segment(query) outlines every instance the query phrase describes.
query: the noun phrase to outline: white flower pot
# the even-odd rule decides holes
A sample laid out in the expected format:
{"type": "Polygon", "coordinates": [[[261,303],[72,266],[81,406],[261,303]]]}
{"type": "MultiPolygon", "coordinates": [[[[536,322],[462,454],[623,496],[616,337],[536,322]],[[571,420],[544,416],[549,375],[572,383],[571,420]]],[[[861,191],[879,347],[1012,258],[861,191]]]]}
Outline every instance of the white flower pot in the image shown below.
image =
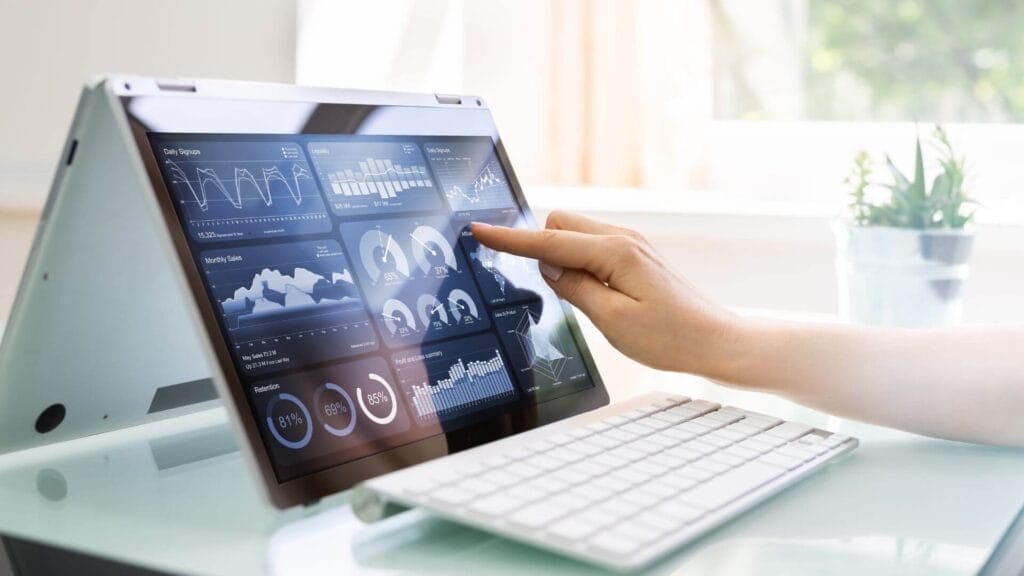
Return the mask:
{"type": "Polygon", "coordinates": [[[963,306],[963,293],[969,270],[968,264],[973,245],[974,232],[957,229],[941,229],[919,230],[883,227],[864,227],[840,220],[833,225],[837,243],[837,267],[840,313],[847,321],[860,324],[914,328],[940,327],[956,325],[961,321],[963,306]]]}

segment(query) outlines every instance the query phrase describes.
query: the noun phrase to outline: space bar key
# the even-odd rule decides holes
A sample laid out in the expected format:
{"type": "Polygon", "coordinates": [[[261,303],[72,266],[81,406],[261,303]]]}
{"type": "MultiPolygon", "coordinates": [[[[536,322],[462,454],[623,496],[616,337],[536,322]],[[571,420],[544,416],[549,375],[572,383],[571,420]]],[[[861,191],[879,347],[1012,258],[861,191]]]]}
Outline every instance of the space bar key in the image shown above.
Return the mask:
{"type": "Polygon", "coordinates": [[[757,462],[748,462],[734,469],[714,478],[690,491],[679,496],[679,500],[705,510],[710,510],[718,508],[768,482],[784,474],[785,470],[777,467],[765,465],[757,462]]]}

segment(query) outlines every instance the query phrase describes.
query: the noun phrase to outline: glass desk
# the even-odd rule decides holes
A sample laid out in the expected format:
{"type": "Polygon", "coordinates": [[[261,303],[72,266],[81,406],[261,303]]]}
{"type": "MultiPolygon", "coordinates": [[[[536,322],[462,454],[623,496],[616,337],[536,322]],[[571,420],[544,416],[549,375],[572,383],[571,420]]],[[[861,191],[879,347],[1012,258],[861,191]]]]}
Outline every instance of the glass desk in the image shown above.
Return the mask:
{"type": "MultiPolygon", "coordinates": [[[[196,574],[521,574],[525,573],[596,574],[598,569],[413,511],[367,526],[353,517],[344,493],[309,508],[279,512],[265,503],[236,446],[223,409],[217,409],[171,420],[0,457],[0,534],[148,568],[196,574]]],[[[692,378],[664,374],[660,388],[761,409],[859,436],[859,450],[654,567],[651,574],[787,573],[964,574],[978,570],[1024,500],[1024,451],[971,446],[929,439],[832,418],[767,397],[724,389],[692,378]]]]}

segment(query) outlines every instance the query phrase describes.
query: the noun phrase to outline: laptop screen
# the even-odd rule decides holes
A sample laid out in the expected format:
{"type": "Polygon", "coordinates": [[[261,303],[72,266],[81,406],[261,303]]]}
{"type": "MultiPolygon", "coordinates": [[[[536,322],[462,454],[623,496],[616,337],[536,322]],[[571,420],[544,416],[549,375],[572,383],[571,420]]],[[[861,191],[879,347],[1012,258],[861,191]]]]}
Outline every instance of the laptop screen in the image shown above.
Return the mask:
{"type": "Polygon", "coordinates": [[[149,132],[150,144],[196,264],[279,483],[496,417],[515,406],[536,405],[595,386],[560,301],[541,278],[535,262],[493,251],[475,241],[467,226],[472,220],[519,227],[529,225],[491,138],[470,136],[183,134],[149,132]]]}

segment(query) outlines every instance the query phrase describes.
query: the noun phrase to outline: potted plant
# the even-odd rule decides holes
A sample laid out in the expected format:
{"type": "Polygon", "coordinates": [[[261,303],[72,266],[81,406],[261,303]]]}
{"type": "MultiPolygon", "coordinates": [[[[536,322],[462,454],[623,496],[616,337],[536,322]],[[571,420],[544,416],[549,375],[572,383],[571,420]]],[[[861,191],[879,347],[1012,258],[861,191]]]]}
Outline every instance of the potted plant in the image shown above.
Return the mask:
{"type": "Polygon", "coordinates": [[[962,298],[974,236],[971,224],[974,214],[968,207],[974,204],[965,193],[965,159],[957,156],[945,131],[937,126],[933,138],[939,158],[939,172],[928,187],[926,179],[920,137],[916,141],[913,177],[908,177],[886,156],[885,166],[891,179],[883,182],[875,179],[873,162],[866,152],[857,153],[851,173],[845,181],[850,188],[850,201],[846,215],[835,221],[840,312],[844,318],[855,323],[916,328],[947,326],[959,323],[962,315],[962,298]]]}

